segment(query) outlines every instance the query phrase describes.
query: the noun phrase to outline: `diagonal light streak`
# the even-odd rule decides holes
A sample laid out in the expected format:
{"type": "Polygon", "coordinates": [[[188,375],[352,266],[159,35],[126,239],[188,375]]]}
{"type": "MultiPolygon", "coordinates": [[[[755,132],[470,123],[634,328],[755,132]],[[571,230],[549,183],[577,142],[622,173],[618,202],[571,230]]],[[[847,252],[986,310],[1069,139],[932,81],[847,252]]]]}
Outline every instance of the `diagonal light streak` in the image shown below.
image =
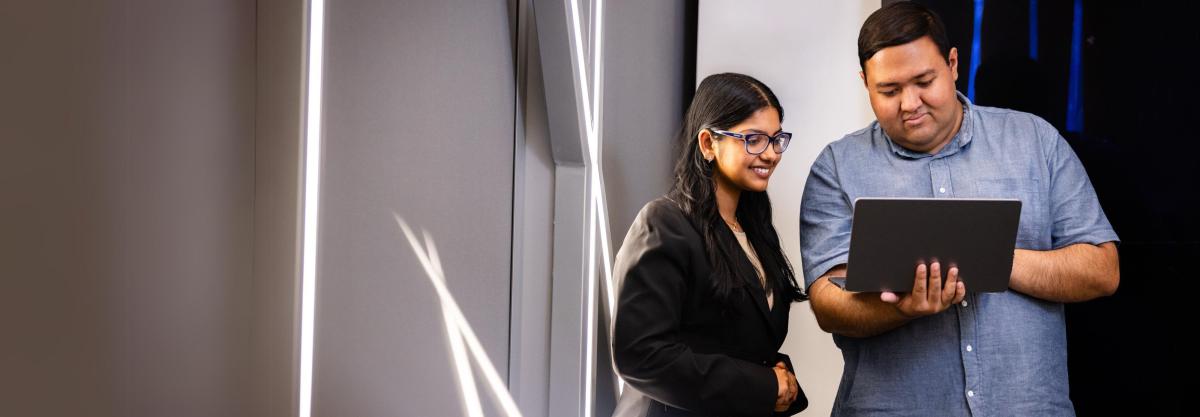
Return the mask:
{"type": "MultiPolygon", "coordinates": [[[[470,367],[469,358],[458,327],[452,316],[446,303],[440,303],[443,317],[460,388],[468,417],[484,417],[475,379],[470,367]]],[[[434,274],[430,275],[430,279],[436,279],[444,284],[444,273],[441,268],[441,263],[431,237],[425,233],[425,246],[428,250],[429,264],[435,268],[434,274]]]]}
{"type": "MultiPolygon", "coordinates": [[[[424,249],[412,229],[399,215],[394,213],[395,218],[438,295],[444,317],[449,324],[447,328],[457,330],[448,334],[453,349],[455,337],[466,344],[467,351],[473,359],[482,373],[493,396],[499,403],[505,415],[509,417],[520,417],[521,414],[494,365],[446,285],[445,279],[432,237],[423,231],[425,245],[424,249]]],[[[478,393],[472,388],[460,387],[469,413],[479,402],[478,393]]],[[[459,380],[460,385],[469,384],[474,385],[473,376],[462,377],[462,368],[469,367],[464,358],[455,353],[454,358],[460,375],[459,380]]],[[[477,412],[482,416],[482,411],[477,412]]]]}

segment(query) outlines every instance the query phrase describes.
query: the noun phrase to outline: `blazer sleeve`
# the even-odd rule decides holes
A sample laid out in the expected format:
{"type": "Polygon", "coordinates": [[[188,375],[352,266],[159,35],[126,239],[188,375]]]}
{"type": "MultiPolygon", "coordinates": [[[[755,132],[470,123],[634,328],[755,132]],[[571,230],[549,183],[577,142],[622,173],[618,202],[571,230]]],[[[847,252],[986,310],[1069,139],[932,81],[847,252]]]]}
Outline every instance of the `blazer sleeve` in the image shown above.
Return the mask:
{"type": "MultiPolygon", "coordinates": [[[[808,404],[808,400],[804,392],[803,387],[798,387],[798,395],[788,409],[782,412],[775,412],[774,416],[790,416],[798,413],[806,409],[808,404]]],[[[787,369],[794,374],[797,374],[790,358],[788,355],[781,353],[777,353],[777,362],[781,361],[785,364],[787,369]]]]}
{"type": "Polygon", "coordinates": [[[697,353],[681,340],[680,333],[683,306],[694,277],[689,276],[692,245],[700,245],[701,239],[677,208],[651,203],[640,214],[628,234],[616,261],[615,277],[622,279],[613,331],[613,355],[618,371],[627,383],[660,402],[683,409],[721,415],[772,415],[778,387],[774,372],[769,367],[720,354],[697,353]]]}

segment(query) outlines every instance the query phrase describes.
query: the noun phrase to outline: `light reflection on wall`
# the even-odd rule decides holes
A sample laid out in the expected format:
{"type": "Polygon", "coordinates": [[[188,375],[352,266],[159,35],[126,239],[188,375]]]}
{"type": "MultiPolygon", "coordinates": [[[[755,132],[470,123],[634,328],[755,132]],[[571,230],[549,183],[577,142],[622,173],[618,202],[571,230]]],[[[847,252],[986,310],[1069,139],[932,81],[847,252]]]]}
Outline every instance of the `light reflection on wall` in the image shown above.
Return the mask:
{"type": "Polygon", "coordinates": [[[456,368],[465,407],[470,417],[479,417],[483,415],[475,379],[471,371],[467,353],[474,359],[489,389],[508,417],[520,417],[521,414],[506,386],[449,290],[445,284],[445,278],[433,239],[427,232],[423,231],[424,247],[408,224],[396,213],[395,218],[438,295],[456,368]]]}
{"type": "MultiPolygon", "coordinates": [[[[595,401],[597,331],[607,331],[615,312],[615,290],[612,275],[612,253],[600,155],[603,71],[602,56],[603,0],[590,1],[590,49],[586,49],[580,14],[580,0],[564,0],[570,3],[570,25],[578,93],[587,156],[584,160],[587,173],[587,223],[579,225],[587,228],[587,254],[586,275],[579,278],[586,281],[585,325],[583,329],[585,344],[581,364],[584,368],[582,415],[592,417],[595,401]],[[604,327],[597,326],[598,272],[602,273],[605,308],[604,327]],[[591,78],[587,62],[587,53],[591,52],[591,78]]],[[[320,196],[321,135],[325,0],[310,0],[307,19],[306,116],[301,275],[301,306],[298,410],[301,417],[310,417],[312,402],[318,212],[320,196]]],[[[396,220],[425,270],[438,295],[459,386],[467,415],[474,417],[483,415],[477,384],[471,365],[472,357],[483,375],[489,389],[507,416],[521,416],[510,393],[445,284],[445,278],[431,237],[423,231],[424,247],[403,219],[396,215],[396,220]]],[[[623,391],[623,383],[617,378],[617,393],[623,391]]]]}

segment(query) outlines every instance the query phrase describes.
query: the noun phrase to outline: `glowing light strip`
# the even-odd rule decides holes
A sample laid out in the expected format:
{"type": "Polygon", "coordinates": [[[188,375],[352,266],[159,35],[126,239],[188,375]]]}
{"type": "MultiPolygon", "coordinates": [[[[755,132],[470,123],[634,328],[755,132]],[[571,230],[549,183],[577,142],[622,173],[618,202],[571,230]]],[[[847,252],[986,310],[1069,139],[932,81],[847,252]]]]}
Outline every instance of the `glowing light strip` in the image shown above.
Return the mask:
{"type": "Polygon", "coordinates": [[[595,297],[596,282],[595,278],[597,270],[595,256],[595,238],[597,231],[597,214],[593,203],[593,209],[589,210],[588,257],[588,272],[585,278],[587,283],[586,322],[585,347],[584,406],[584,417],[591,417],[593,406],[595,370],[595,297]]]}
{"type": "MultiPolygon", "coordinates": [[[[601,253],[603,257],[604,267],[604,274],[606,282],[608,305],[608,316],[610,320],[615,316],[615,291],[613,287],[612,268],[613,263],[607,225],[608,223],[604,192],[602,191],[596,197],[599,215],[600,233],[601,253]]],[[[602,181],[597,180],[597,187],[603,190],[603,186],[602,181]]]]}
{"type": "MultiPolygon", "coordinates": [[[[600,115],[602,111],[600,94],[603,65],[602,57],[603,23],[603,0],[596,0],[591,15],[593,19],[591,39],[592,44],[594,76],[589,84],[583,41],[583,33],[577,0],[569,0],[571,13],[577,76],[583,115],[584,132],[588,150],[590,200],[588,242],[587,296],[585,321],[584,417],[591,417],[594,406],[595,353],[596,317],[596,253],[598,240],[602,258],[607,302],[606,315],[610,323],[615,314],[615,294],[612,276],[612,257],[608,231],[608,221],[600,162],[600,115]]],[[[618,379],[618,394],[623,390],[623,381],[618,379]]]]}
{"type": "MultiPolygon", "coordinates": [[[[581,28],[577,0],[569,0],[573,26],[576,61],[576,70],[578,74],[579,90],[582,96],[585,130],[585,135],[590,136],[592,131],[592,122],[586,68],[584,57],[581,28]]],[[[594,332],[594,325],[591,321],[591,313],[594,309],[590,285],[589,292],[585,305],[587,310],[585,322],[585,354],[583,359],[584,365],[584,400],[583,405],[585,417],[590,417],[592,406],[592,399],[591,378],[593,366],[592,339],[594,332]]],[[[594,226],[590,215],[588,220],[590,228],[588,236],[589,269],[593,269],[594,263],[594,251],[591,244],[593,240],[594,226]]],[[[589,210],[593,215],[595,210],[589,210]]]]}
{"type": "Polygon", "coordinates": [[[588,137],[594,184],[599,225],[601,249],[607,290],[610,323],[615,314],[615,305],[612,276],[612,257],[610,245],[605,192],[601,167],[600,148],[600,123],[599,119],[603,113],[603,109],[600,104],[603,65],[602,56],[603,0],[596,0],[594,35],[594,58],[595,76],[593,80],[593,108],[596,119],[593,123],[593,129],[588,137]]]}
{"type": "MultiPolygon", "coordinates": [[[[577,63],[576,67],[579,77],[579,88],[582,98],[584,116],[585,130],[590,137],[592,131],[592,120],[586,70],[585,60],[582,41],[582,32],[578,9],[577,0],[569,0],[573,23],[574,42],[576,47],[575,52],[577,63]]],[[[589,147],[591,142],[589,139],[589,147]]]]}
{"type": "Polygon", "coordinates": [[[970,101],[975,101],[975,87],[976,73],[981,61],[981,30],[985,0],[974,0],[974,21],[972,46],[967,95],[970,101]]]}
{"type": "Polygon", "coordinates": [[[1038,37],[1039,31],[1038,24],[1038,0],[1030,0],[1029,5],[1029,58],[1035,61],[1038,60],[1038,37]]]}
{"type": "MultiPolygon", "coordinates": [[[[602,37],[603,0],[594,0],[594,9],[592,15],[594,22],[592,26],[593,32],[591,39],[593,44],[593,56],[592,103],[593,118],[592,123],[592,129],[588,138],[593,162],[598,161],[599,149],[599,137],[600,115],[602,113],[600,88],[603,65],[601,58],[603,35],[602,37]]],[[[598,168],[599,164],[593,165],[598,168]]]]}
{"type": "Polygon", "coordinates": [[[1083,23],[1083,9],[1082,0],[1075,0],[1073,8],[1073,15],[1070,64],[1070,72],[1066,124],[1066,130],[1070,132],[1081,132],[1083,128],[1083,118],[1084,114],[1082,99],[1082,68],[1081,59],[1083,43],[1082,31],[1083,23]]]}
{"type": "MultiPolygon", "coordinates": [[[[422,249],[422,245],[411,228],[398,214],[394,214],[395,219],[400,227],[431,282],[439,298],[445,320],[453,323],[454,333],[448,334],[453,348],[453,339],[458,338],[466,344],[467,351],[478,366],[491,393],[499,403],[504,414],[510,417],[521,417],[521,414],[498,372],[446,285],[445,279],[432,237],[426,232],[422,232],[426,249],[422,249]]],[[[469,404],[479,402],[478,394],[473,388],[469,389],[463,387],[462,392],[466,395],[471,392],[474,397],[464,397],[469,411],[473,406],[469,404]]],[[[467,360],[455,355],[456,367],[461,370],[466,364],[457,362],[467,360]]],[[[473,377],[459,379],[459,384],[474,383],[473,377]]]]}
{"type": "Polygon", "coordinates": [[[310,0],[308,17],[307,84],[307,103],[305,138],[304,206],[301,281],[300,367],[299,396],[299,417],[311,416],[313,376],[313,365],[316,277],[317,238],[318,228],[320,192],[321,133],[324,32],[324,0],[310,0]]]}

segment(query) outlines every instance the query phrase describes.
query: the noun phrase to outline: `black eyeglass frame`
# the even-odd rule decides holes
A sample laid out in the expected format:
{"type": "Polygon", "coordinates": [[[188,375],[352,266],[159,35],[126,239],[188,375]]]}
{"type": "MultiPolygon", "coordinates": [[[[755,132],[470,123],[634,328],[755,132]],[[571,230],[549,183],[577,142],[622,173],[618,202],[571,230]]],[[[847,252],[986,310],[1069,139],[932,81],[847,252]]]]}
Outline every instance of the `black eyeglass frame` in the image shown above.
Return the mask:
{"type": "Polygon", "coordinates": [[[708,130],[713,134],[735,138],[743,141],[747,153],[751,155],[759,155],[766,151],[767,147],[772,147],[777,154],[781,154],[787,149],[793,134],[789,132],[779,132],[775,136],[759,133],[750,133],[746,134],[710,128],[708,130]],[[751,141],[759,138],[756,137],[762,137],[767,139],[758,151],[751,149],[751,141]]]}

